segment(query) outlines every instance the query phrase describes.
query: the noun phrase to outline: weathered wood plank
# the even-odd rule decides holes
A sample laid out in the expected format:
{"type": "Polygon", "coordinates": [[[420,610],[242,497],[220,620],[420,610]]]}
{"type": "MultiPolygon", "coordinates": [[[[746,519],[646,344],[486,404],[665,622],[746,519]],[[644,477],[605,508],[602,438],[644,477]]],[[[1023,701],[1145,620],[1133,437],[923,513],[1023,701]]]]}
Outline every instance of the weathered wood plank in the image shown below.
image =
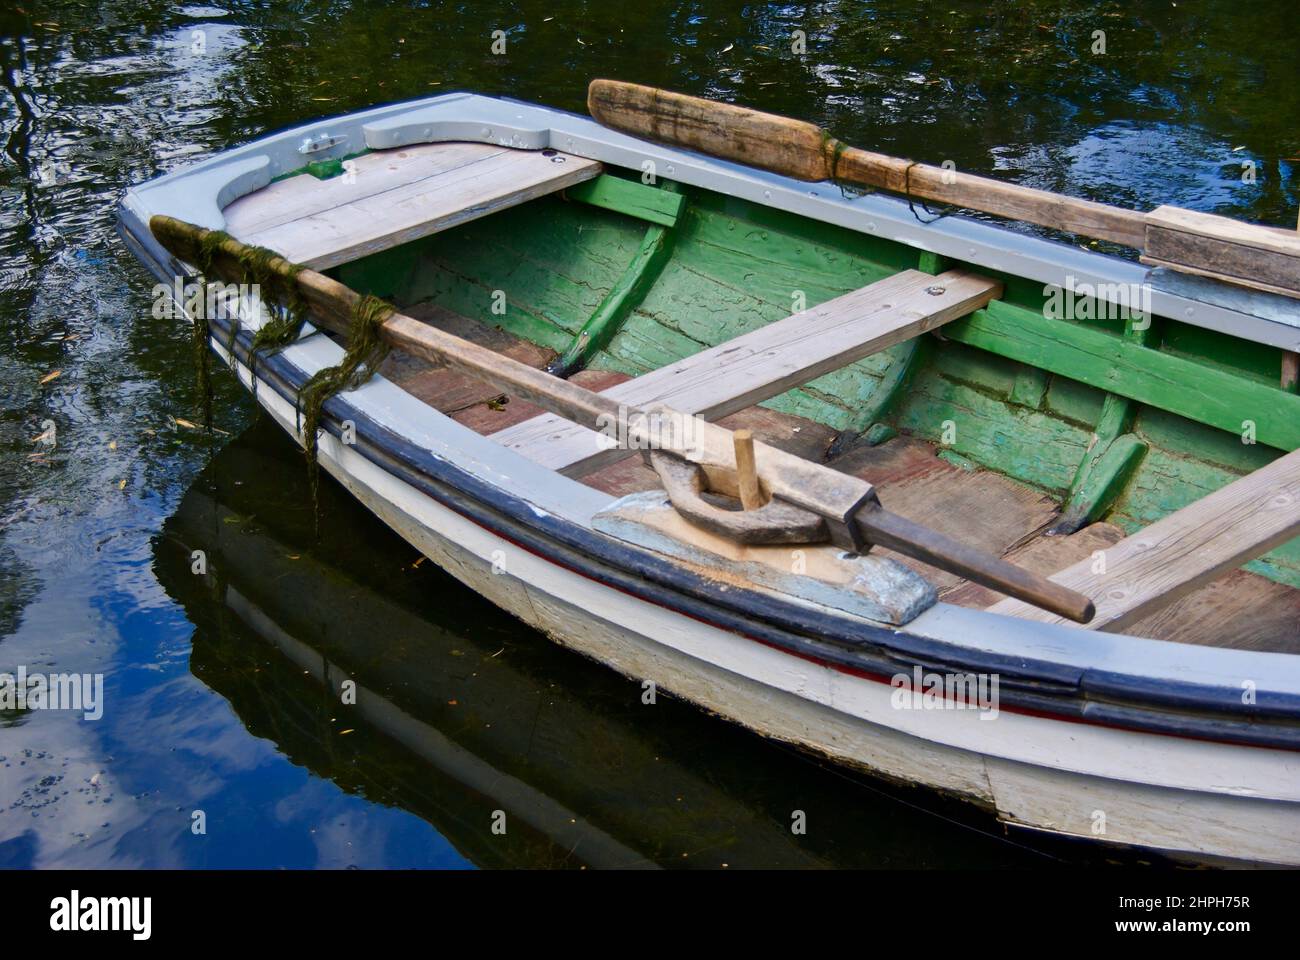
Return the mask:
{"type": "MultiPolygon", "coordinates": [[[[1294,451],[1147,527],[1104,551],[1104,573],[1093,572],[1098,565],[1093,559],[1082,561],[1053,576],[1052,580],[1093,597],[1098,610],[1088,629],[1118,631],[1159,611],[1185,595],[1300,533],[1300,451],[1294,451]]],[[[992,612],[1048,622],[1065,622],[1060,618],[1013,600],[1004,600],[987,609],[992,612]]]]}
{"type": "Polygon", "coordinates": [[[1293,297],[1300,297],[1300,235],[1295,231],[1244,223],[1228,218],[1163,205],[1146,215],[1146,233],[1142,262],[1221,279],[1293,297]]]}
{"type": "MultiPolygon", "coordinates": [[[[1000,284],[974,274],[953,270],[937,278],[917,271],[905,271],[754,331],[612,388],[603,395],[635,407],[659,403],[712,420],[772,397],[848,363],[935,328],[980,307],[1000,295],[1000,284]]],[[[607,448],[603,436],[550,414],[494,434],[494,438],[538,462],[576,477],[628,455],[633,451],[607,448]]]]}
{"type": "Polygon", "coordinates": [[[1300,447],[1300,397],[1270,385],[1251,381],[1232,373],[1146,347],[1132,340],[1067,321],[1048,319],[1033,311],[998,302],[945,329],[945,337],[1038,367],[1235,434],[1242,434],[1247,420],[1254,424],[1256,441],[1284,451],[1300,447]]]}
{"type": "Polygon", "coordinates": [[[505,149],[480,145],[477,158],[466,162],[465,144],[437,144],[454,156],[445,170],[412,179],[419,171],[417,166],[399,166],[399,170],[370,170],[384,179],[378,184],[360,185],[372,179],[359,173],[353,186],[359,193],[349,199],[338,178],[317,182],[321,200],[306,198],[299,184],[290,205],[296,210],[311,208],[312,212],[284,221],[274,194],[267,202],[277,207],[276,213],[259,209],[261,190],[245,198],[228,230],[242,241],[274,249],[288,259],[319,270],[414,240],[566,188],[600,174],[600,163],[567,154],[505,149]],[[239,230],[239,222],[257,222],[261,217],[270,225],[248,232],[239,230]]]}
{"type": "Polygon", "coordinates": [[[507,148],[481,143],[444,142],[418,145],[397,149],[372,152],[349,160],[350,172],[326,180],[304,173],[273,182],[264,188],[237,199],[223,210],[227,232],[241,238],[407,184],[446,174],[453,170],[506,152],[507,148]]]}
{"type": "Polygon", "coordinates": [[[1165,205],[1146,213],[1148,231],[1180,233],[1196,236],[1206,236],[1255,250],[1285,254],[1294,257],[1300,257],[1300,231],[1242,222],[1231,218],[1165,205]]]}

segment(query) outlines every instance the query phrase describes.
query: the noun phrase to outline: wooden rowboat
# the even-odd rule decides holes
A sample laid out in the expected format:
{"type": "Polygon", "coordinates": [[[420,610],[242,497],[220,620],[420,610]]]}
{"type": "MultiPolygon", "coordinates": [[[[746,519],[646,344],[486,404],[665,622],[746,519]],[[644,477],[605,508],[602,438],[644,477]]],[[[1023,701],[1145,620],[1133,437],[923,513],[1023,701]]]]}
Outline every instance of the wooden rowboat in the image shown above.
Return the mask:
{"type": "MultiPolygon", "coordinates": [[[[935,174],[904,161],[902,196],[852,193],[793,163],[795,134],[772,136],[780,120],[597,82],[591,104],[607,125],[547,108],[462,94],[384,107],[272,135],[131,190],[121,206],[122,236],[187,313],[264,409],[371,511],[463,583],[566,646],[750,728],[873,773],[964,797],[1014,826],[1157,850],[1196,862],[1300,863],[1300,543],[1300,396],[1296,391],[1300,314],[1292,234],[1163,209],[1147,215],[935,174]],[[986,210],[1142,248],[1146,265],[962,216],[922,214],[918,197],[972,204],[982,194],[986,210]],[[372,378],[325,400],[314,445],[298,408],[303,386],[381,341],[394,349],[372,378]],[[299,302],[311,321],[287,347],[251,352],[257,328],[299,302]],[[223,311],[184,290],[202,264],[210,281],[258,281],[258,289],[223,311]]],[[[889,165],[820,137],[809,140],[839,180],[899,189],[889,165]]]]}

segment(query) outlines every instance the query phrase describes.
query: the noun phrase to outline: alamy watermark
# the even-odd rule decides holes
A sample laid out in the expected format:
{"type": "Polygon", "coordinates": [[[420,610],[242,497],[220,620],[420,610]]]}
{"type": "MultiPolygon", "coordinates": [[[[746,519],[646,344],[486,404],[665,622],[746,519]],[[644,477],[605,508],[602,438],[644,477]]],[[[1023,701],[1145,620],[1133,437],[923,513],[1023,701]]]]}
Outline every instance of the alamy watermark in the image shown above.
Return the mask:
{"type": "Polygon", "coordinates": [[[891,677],[891,705],[894,709],[939,710],[974,710],[980,712],[980,719],[995,719],[999,711],[999,674],[926,672],[917,664],[910,674],[900,673],[891,677]]]}
{"type": "Polygon", "coordinates": [[[57,897],[51,900],[50,930],[57,932],[129,932],[134,940],[149,940],[151,935],[151,897],[104,897],[84,896],[74,888],[67,897],[57,897]]]}
{"type": "Polygon", "coordinates": [[[28,673],[26,667],[20,665],[15,673],[0,673],[0,710],[14,711],[35,710],[63,710],[82,711],[85,720],[99,720],[103,713],[103,674],[28,673]]]}
{"type": "Polygon", "coordinates": [[[1047,319],[1079,320],[1098,319],[1130,321],[1134,329],[1140,331],[1147,329],[1151,321],[1151,285],[1144,283],[1095,283],[1080,282],[1072,275],[1067,275],[1064,287],[1048,284],[1043,287],[1044,302],[1042,315],[1047,319]]]}
{"type": "Polygon", "coordinates": [[[597,417],[596,426],[601,438],[600,443],[606,449],[654,450],[666,449],[684,453],[700,450],[701,417],[669,410],[639,411],[620,404],[617,414],[602,414],[597,417]]]}
{"type": "Polygon", "coordinates": [[[259,284],[236,284],[213,280],[205,282],[195,281],[185,282],[178,276],[172,284],[158,283],[152,289],[153,304],[152,315],[155,319],[180,320],[183,311],[185,317],[209,320],[218,319],[240,319],[255,326],[259,324],[262,303],[259,284]]]}

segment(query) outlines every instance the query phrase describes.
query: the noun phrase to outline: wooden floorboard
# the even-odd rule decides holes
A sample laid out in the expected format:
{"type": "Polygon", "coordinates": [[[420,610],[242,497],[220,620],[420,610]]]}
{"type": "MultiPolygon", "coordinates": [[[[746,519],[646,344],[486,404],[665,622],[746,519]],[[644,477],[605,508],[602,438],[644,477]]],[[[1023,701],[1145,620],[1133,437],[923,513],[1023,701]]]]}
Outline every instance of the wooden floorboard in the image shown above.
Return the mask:
{"type": "Polygon", "coordinates": [[[227,231],[242,241],[273,249],[293,261],[320,270],[423,237],[594,178],[602,171],[601,163],[565,153],[517,150],[487,144],[451,142],[419,145],[369,153],[351,160],[348,173],[321,181],[308,173],[278,181],[234,201],[223,210],[227,231]]]}
{"type": "MultiPolygon", "coordinates": [[[[858,447],[835,461],[832,466],[872,482],[885,508],[999,557],[1051,524],[1058,515],[1057,503],[1045,495],[991,471],[963,469],[936,456],[936,448],[926,441],[901,437],[876,447],[858,447]]],[[[903,556],[884,551],[924,574],[941,592],[965,582],[960,577],[903,556]]]]}
{"type": "Polygon", "coordinates": [[[1232,648],[1300,654],[1300,590],[1270,580],[1246,570],[1237,570],[1198,589],[1164,609],[1127,627],[1124,632],[1164,640],[1232,648]]]}
{"type": "MultiPolygon", "coordinates": [[[[1010,549],[1004,556],[1007,560],[1039,573],[1050,574],[1091,557],[1096,553],[1112,546],[1124,537],[1124,531],[1111,523],[1092,523],[1068,536],[1049,536],[1044,532],[1010,549]]],[[[984,586],[964,581],[961,584],[943,593],[942,597],[945,601],[973,608],[986,608],[1001,600],[1005,595],[984,586]]]]}

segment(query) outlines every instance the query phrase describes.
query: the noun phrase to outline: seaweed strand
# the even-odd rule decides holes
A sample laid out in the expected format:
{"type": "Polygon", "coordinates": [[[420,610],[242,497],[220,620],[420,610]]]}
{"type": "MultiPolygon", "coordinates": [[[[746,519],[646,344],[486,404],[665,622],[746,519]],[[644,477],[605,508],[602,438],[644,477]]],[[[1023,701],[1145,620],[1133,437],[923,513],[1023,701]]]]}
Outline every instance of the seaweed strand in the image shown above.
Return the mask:
{"type": "MultiPolygon", "coordinates": [[[[266,248],[242,245],[239,253],[234,258],[239,270],[239,284],[254,287],[269,316],[255,333],[252,341],[249,364],[255,391],[257,350],[283,347],[297,339],[307,316],[307,306],[296,280],[303,267],[285,260],[280,254],[266,248]],[[271,264],[277,259],[284,265],[278,269],[271,264]]],[[[235,239],[223,231],[206,231],[199,241],[196,263],[204,279],[204,300],[195,314],[192,331],[198,380],[203,402],[204,426],[210,429],[212,424],[212,402],[211,365],[207,345],[209,332],[206,308],[209,301],[206,278],[213,274],[213,260],[219,253],[231,256],[221,249],[224,242],[235,239]]],[[[234,348],[240,325],[237,317],[232,317],[228,349],[233,367],[235,353],[234,348]]]]}
{"type": "MultiPolygon", "coordinates": [[[[367,294],[354,302],[345,353],[339,364],[318,371],[303,385],[297,396],[296,411],[302,429],[314,517],[319,524],[318,492],[319,476],[318,451],[319,424],[326,401],[340,391],[357,389],[378,369],[390,350],[380,330],[396,308],[376,297],[367,294]]],[[[242,284],[256,284],[260,299],[270,315],[252,336],[248,362],[256,389],[255,363],[259,350],[282,348],[297,339],[307,318],[307,305],[297,281],[303,266],[289,262],[270,249],[242,245],[235,258],[242,284]]],[[[202,309],[195,311],[193,330],[199,383],[205,399],[205,425],[211,427],[211,401],[210,356],[207,349],[208,325],[202,309]]],[[[231,236],[221,231],[207,231],[199,242],[196,263],[204,277],[210,275],[216,255],[232,256],[221,247],[231,236]]],[[[234,357],[234,340],[240,326],[236,319],[231,325],[230,355],[234,357]]]]}
{"type": "Polygon", "coordinates": [[[382,300],[371,295],[358,298],[353,307],[346,351],[337,365],[319,370],[303,386],[298,394],[298,412],[302,419],[303,436],[314,515],[318,513],[318,426],[325,402],[339,391],[356,389],[376,371],[388,354],[390,347],[382,338],[381,329],[385,321],[395,312],[393,307],[382,300]]]}

